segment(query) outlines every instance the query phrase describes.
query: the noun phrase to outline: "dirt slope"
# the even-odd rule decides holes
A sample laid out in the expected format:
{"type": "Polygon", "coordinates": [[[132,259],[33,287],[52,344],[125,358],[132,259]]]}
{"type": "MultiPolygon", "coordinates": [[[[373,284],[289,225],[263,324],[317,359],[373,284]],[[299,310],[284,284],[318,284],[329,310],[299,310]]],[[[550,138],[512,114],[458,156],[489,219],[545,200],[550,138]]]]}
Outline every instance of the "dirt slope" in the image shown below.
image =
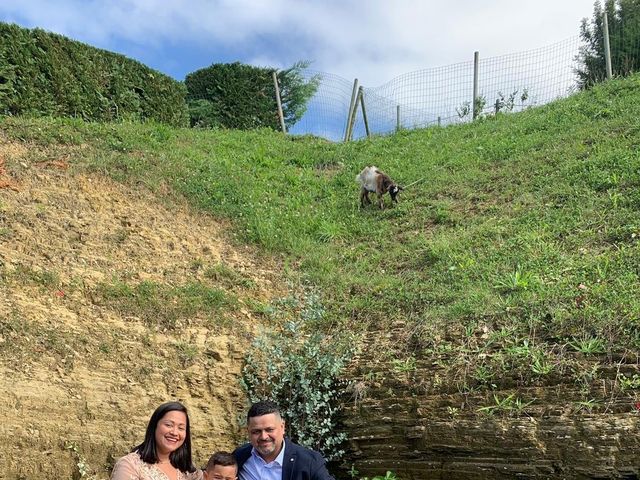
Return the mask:
{"type": "Polygon", "coordinates": [[[0,436],[0,478],[33,478],[37,475],[54,478],[107,478],[111,463],[143,438],[145,425],[153,409],[161,402],[178,398],[190,408],[196,462],[204,462],[213,449],[231,449],[241,439],[237,414],[243,411],[245,400],[238,381],[243,353],[258,322],[255,306],[285,292],[274,261],[259,257],[249,249],[234,247],[226,236],[229,226],[191,210],[178,200],[168,206],[143,188],[125,187],[102,177],[71,173],[65,158],[37,162],[23,144],[0,142],[0,388],[6,395],[0,405],[0,436]],[[223,291],[226,304],[210,311],[190,305],[189,284],[223,291]],[[164,291],[167,311],[153,303],[141,303],[140,285],[152,286],[150,296],[164,291]]]}

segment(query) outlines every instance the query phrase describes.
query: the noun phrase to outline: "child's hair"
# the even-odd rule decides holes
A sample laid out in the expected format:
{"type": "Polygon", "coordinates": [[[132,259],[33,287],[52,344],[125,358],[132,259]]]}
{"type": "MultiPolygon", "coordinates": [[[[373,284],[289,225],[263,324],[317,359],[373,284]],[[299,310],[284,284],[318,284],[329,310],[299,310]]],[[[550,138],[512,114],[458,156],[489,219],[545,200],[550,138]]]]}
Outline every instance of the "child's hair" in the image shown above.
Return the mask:
{"type": "Polygon", "coordinates": [[[213,469],[215,465],[230,466],[237,466],[237,462],[235,458],[231,453],[224,451],[220,451],[213,454],[210,458],[207,464],[206,469],[207,471],[213,469]]]}

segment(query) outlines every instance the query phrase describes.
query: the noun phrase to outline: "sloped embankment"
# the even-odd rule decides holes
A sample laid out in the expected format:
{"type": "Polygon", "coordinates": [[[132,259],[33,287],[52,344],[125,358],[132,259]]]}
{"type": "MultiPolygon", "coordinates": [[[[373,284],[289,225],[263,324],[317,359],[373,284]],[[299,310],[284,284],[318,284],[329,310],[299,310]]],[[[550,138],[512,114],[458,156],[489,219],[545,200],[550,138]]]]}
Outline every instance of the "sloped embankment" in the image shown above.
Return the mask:
{"type": "Polygon", "coordinates": [[[232,448],[239,439],[237,412],[244,410],[244,397],[238,382],[241,360],[261,305],[282,290],[273,261],[258,257],[247,248],[233,246],[224,236],[225,225],[178,202],[164,205],[142,187],[127,187],[96,175],[72,174],[67,160],[74,152],[38,155],[20,143],[0,143],[3,187],[0,192],[0,389],[6,393],[0,409],[2,443],[0,450],[1,478],[77,477],[80,473],[106,479],[111,462],[141,440],[148,417],[157,404],[175,398],[187,403],[191,413],[195,458],[202,463],[214,449],[232,448]]]}

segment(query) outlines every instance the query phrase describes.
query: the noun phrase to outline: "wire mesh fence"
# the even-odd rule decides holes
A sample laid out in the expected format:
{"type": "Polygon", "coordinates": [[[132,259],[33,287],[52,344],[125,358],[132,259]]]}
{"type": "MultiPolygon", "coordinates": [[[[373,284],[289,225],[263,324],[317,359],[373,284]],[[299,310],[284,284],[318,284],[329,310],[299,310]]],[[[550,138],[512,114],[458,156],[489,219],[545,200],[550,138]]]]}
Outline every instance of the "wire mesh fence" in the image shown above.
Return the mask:
{"type": "MultiPolygon", "coordinates": [[[[580,66],[581,37],[577,36],[534,50],[478,60],[478,97],[474,101],[474,61],[412,72],[402,75],[379,87],[365,88],[363,98],[371,134],[389,134],[400,128],[409,129],[472,121],[475,107],[477,115],[489,115],[497,112],[518,111],[531,106],[542,105],[571,94],[579,88],[576,71],[580,66]]],[[[309,78],[318,74],[322,81],[315,95],[309,102],[307,112],[291,130],[291,134],[314,134],[337,142],[344,138],[354,82],[332,74],[315,71],[306,71],[309,78]]],[[[611,49],[623,57],[619,62],[624,68],[637,70],[639,65],[630,65],[630,58],[640,59],[640,36],[632,34],[628,24],[623,34],[612,35],[611,49]],[[634,50],[633,55],[627,52],[634,50]]],[[[366,135],[362,112],[359,108],[354,124],[353,139],[361,138],[366,135]]]]}

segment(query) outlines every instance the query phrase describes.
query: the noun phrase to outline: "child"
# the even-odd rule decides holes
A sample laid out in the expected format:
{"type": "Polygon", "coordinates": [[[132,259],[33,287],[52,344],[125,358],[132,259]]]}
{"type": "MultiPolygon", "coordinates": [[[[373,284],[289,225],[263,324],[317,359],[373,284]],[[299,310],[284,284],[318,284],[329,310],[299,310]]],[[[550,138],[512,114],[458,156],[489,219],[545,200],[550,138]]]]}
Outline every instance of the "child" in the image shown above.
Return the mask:
{"type": "Polygon", "coordinates": [[[203,476],[204,480],[237,480],[237,463],[234,456],[230,453],[224,451],[220,451],[213,454],[208,462],[203,476]]]}

